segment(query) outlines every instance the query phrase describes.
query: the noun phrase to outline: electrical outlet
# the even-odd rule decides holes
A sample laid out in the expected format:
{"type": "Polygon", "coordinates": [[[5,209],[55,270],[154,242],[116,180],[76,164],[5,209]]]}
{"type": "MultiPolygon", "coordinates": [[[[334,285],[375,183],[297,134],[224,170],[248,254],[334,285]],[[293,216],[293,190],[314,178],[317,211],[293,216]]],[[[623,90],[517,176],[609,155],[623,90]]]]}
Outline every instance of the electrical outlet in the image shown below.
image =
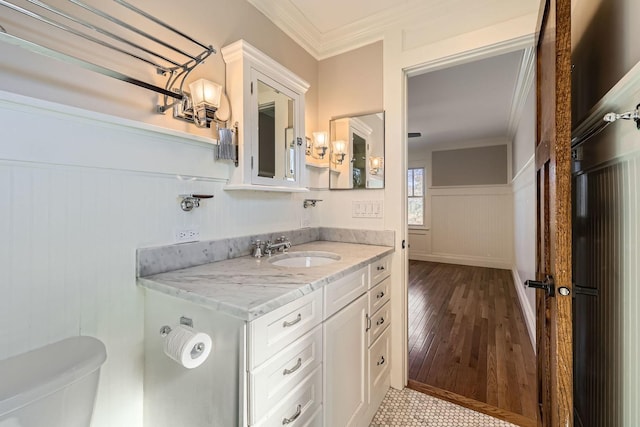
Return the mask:
{"type": "Polygon", "coordinates": [[[191,228],[193,229],[189,229],[177,230],[175,233],[175,238],[176,242],[191,242],[200,240],[200,231],[197,229],[191,228]]]}

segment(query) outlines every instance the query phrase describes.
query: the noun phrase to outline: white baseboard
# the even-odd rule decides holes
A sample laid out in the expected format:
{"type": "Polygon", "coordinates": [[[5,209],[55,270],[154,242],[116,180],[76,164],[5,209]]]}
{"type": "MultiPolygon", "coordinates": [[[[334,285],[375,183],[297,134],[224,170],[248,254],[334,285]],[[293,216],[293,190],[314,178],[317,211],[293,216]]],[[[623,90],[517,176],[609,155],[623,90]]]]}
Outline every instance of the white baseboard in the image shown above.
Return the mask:
{"type": "Polygon", "coordinates": [[[424,261],[445,263],[492,268],[505,269],[510,270],[512,265],[511,260],[477,257],[469,257],[454,255],[442,255],[426,254],[422,255],[416,254],[408,256],[412,260],[424,261]]]}
{"type": "Polygon", "coordinates": [[[525,317],[525,321],[534,352],[536,352],[536,316],[527,299],[523,282],[520,278],[517,268],[513,267],[511,270],[513,276],[514,284],[523,313],[525,317]]]}

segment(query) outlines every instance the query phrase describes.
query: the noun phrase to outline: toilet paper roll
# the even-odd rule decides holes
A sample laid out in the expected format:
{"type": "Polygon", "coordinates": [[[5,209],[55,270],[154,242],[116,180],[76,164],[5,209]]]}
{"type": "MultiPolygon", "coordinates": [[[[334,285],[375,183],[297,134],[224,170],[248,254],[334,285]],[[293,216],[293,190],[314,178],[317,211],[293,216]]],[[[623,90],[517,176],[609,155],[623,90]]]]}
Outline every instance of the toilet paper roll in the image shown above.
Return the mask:
{"type": "Polygon", "coordinates": [[[212,341],[209,335],[202,332],[198,332],[187,326],[183,325],[176,325],[166,337],[164,343],[164,351],[166,355],[187,369],[192,369],[201,365],[208,357],[212,348],[212,341]]]}

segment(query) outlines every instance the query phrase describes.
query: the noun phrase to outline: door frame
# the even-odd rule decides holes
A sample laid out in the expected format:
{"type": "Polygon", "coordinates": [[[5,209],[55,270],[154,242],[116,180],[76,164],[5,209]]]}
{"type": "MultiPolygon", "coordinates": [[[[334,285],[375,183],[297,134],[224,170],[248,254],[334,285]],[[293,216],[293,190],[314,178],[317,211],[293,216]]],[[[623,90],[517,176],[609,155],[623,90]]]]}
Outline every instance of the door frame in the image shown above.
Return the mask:
{"type": "MultiPolygon", "coordinates": [[[[408,167],[408,138],[406,137],[407,103],[406,86],[409,77],[468,63],[520,50],[535,51],[535,33],[528,35],[466,51],[461,53],[402,68],[403,101],[402,118],[402,155],[404,159],[402,170],[404,178],[402,184],[405,209],[405,214],[402,220],[402,227],[404,238],[408,241],[408,227],[406,215],[406,175],[408,167]]],[[[402,361],[402,373],[401,382],[403,387],[408,384],[408,303],[408,268],[409,262],[408,251],[406,248],[402,254],[403,285],[402,306],[402,340],[403,344],[402,361]]],[[[532,71],[535,67],[535,61],[528,61],[532,71]]],[[[398,388],[396,381],[392,377],[392,385],[398,388]]]]}

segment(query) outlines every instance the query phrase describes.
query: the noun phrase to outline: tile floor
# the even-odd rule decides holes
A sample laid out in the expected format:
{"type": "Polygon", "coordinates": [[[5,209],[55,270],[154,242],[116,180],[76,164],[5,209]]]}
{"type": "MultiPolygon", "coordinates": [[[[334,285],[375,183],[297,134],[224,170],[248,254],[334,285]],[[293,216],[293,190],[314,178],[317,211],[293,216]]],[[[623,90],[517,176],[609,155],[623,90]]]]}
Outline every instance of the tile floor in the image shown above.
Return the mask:
{"type": "Polygon", "coordinates": [[[406,388],[401,391],[391,388],[385,397],[372,421],[370,427],[477,427],[517,427],[512,424],[492,417],[410,389],[406,388]]]}

